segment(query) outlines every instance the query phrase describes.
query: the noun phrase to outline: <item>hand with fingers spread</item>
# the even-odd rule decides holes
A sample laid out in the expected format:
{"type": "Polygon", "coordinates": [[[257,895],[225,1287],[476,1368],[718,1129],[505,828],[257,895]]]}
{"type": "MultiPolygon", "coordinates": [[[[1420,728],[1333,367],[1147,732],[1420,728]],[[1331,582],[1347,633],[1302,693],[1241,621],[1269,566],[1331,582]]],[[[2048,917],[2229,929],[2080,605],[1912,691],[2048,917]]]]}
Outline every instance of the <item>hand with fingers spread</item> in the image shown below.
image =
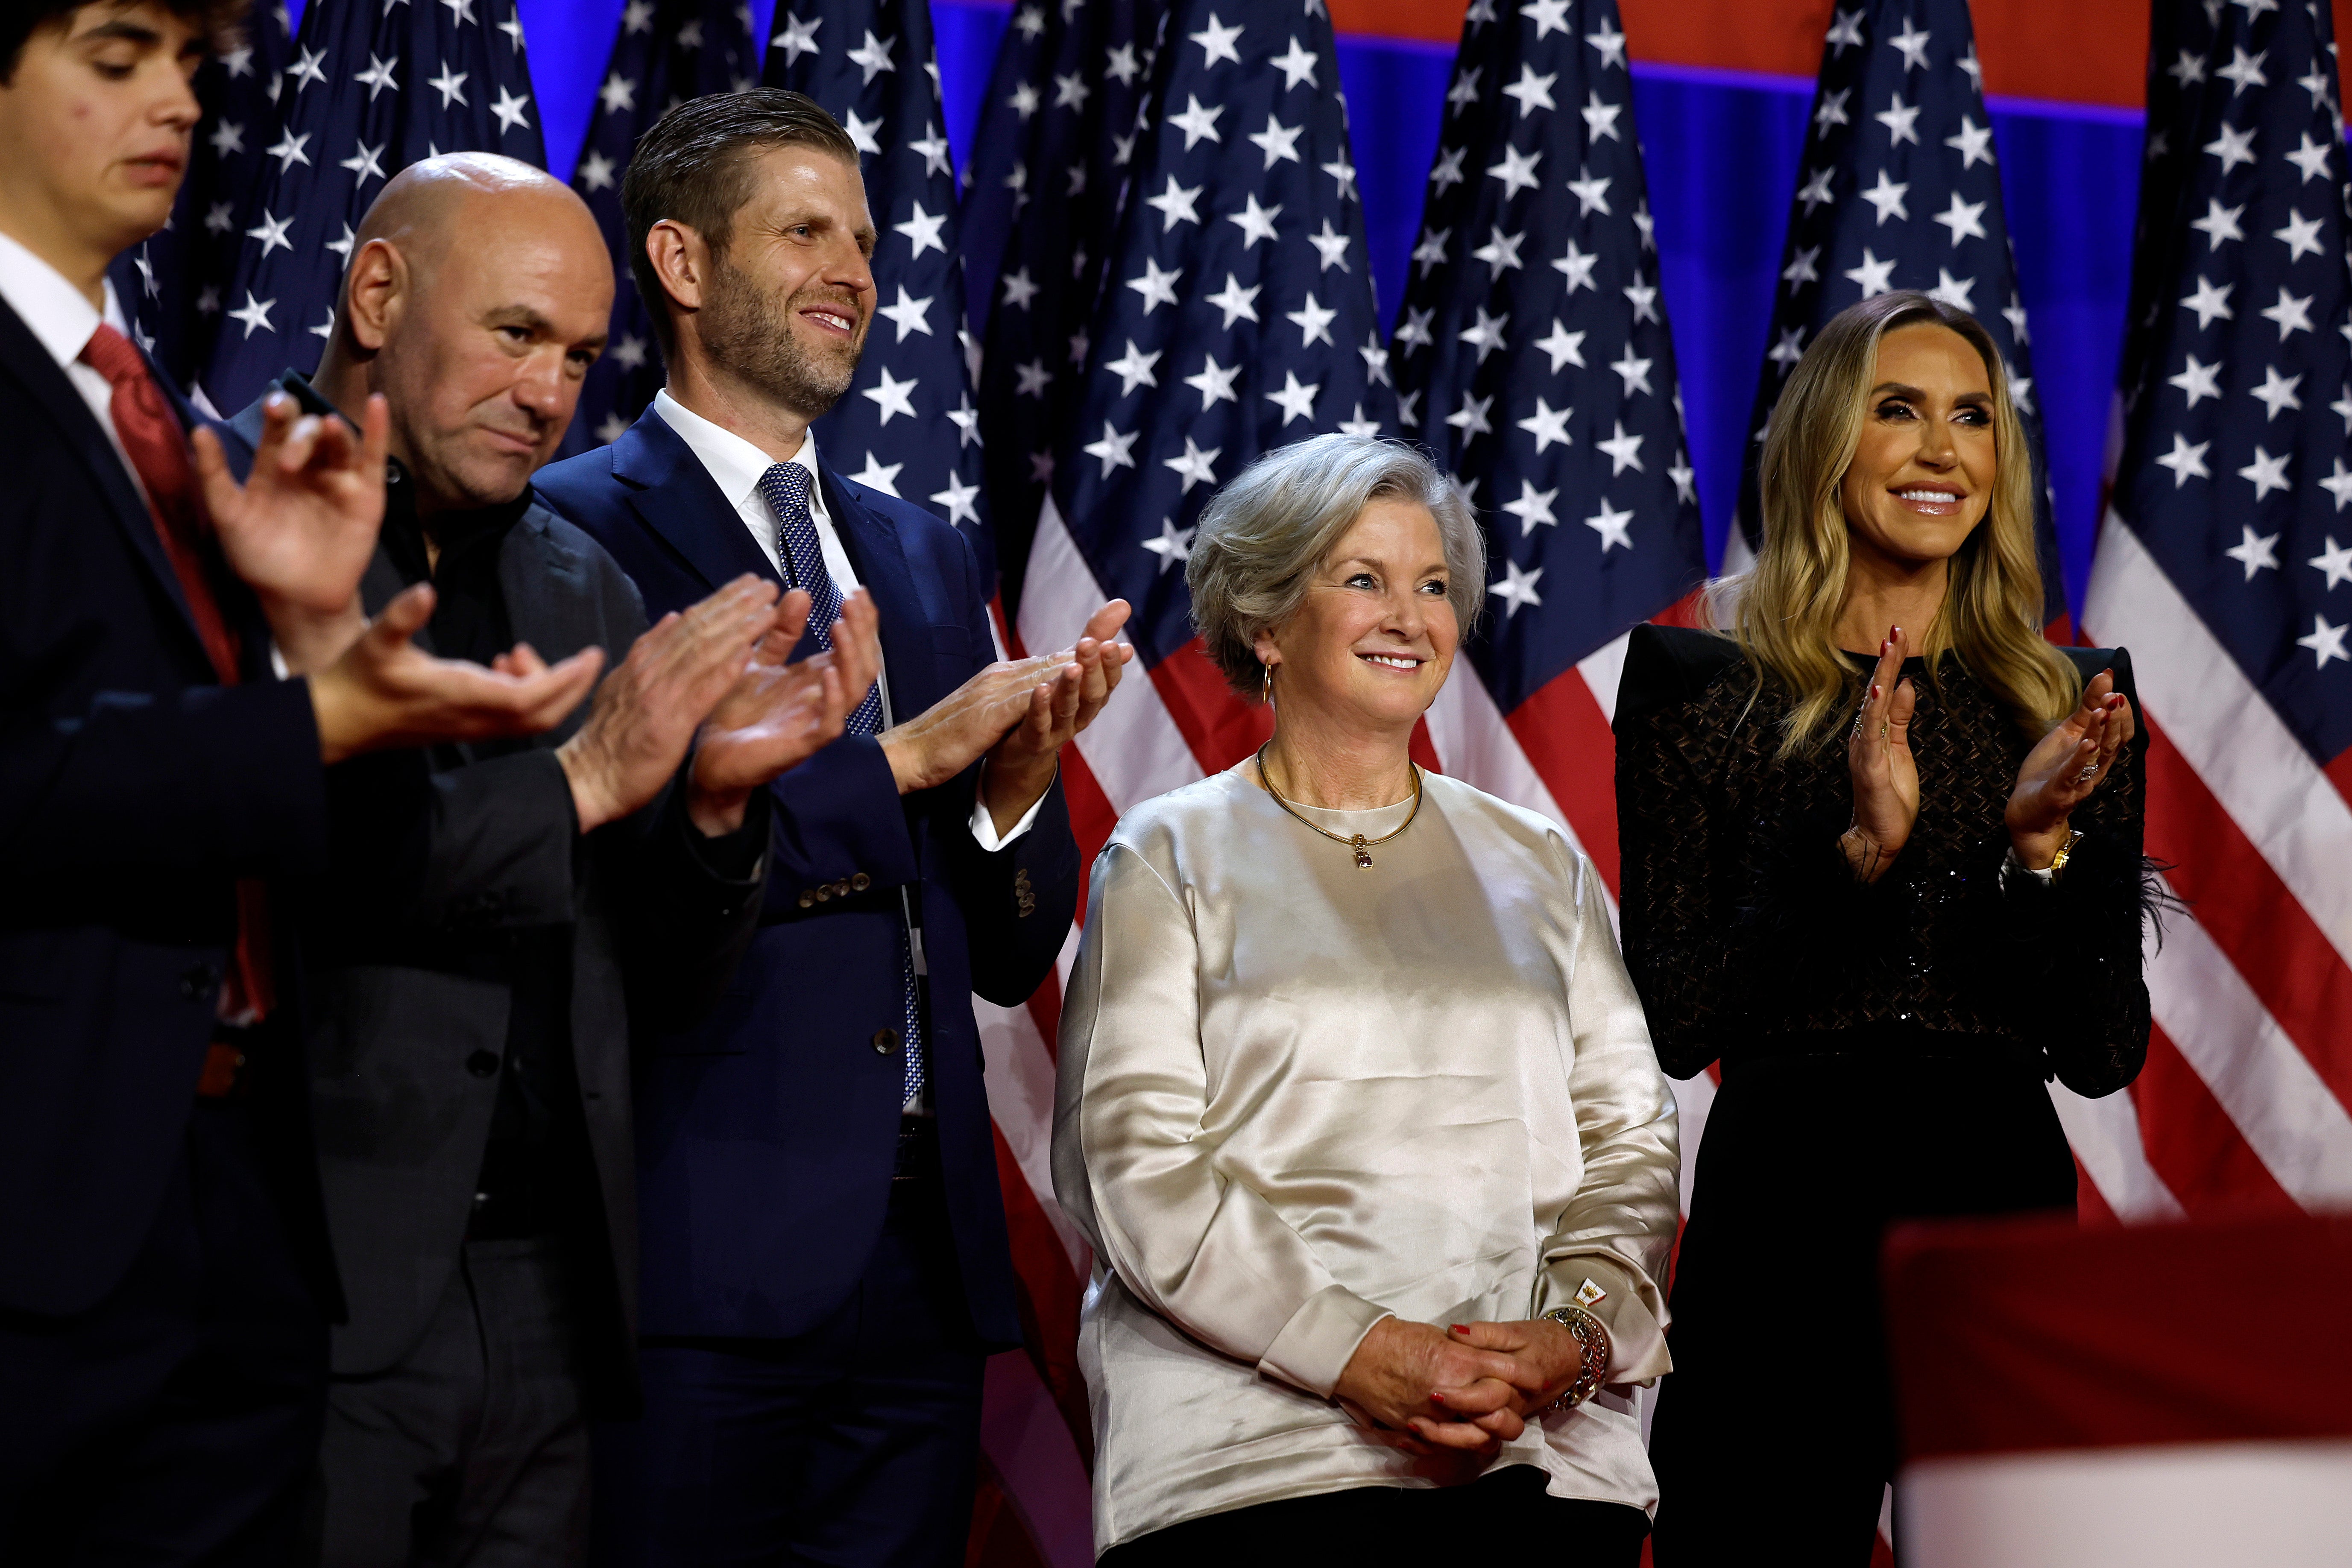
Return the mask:
{"type": "Polygon", "coordinates": [[[1334,1396],[1357,1417],[1399,1433],[1398,1445],[1415,1452],[1453,1450],[1488,1458],[1524,1428],[1516,1386],[1530,1374],[1511,1354],[1474,1345],[1433,1325],[1391,1316],[1376,1323],[1352,1354],[1334,1389],[1334,1396]]]}
{"type": "Polygon", "coordinates": [[[1873,883],[1886,873],[1909,836],[1919,810],[1919,789],[1916,761],[1909,745],[1908,726],[1916,707],[1916,692],[1909,678],[1900,676],[1908,644],[1904,630],[1895,625],[1883,643],[1864,701],[1848,737],[1847,749],[1853,792],[1853,821],[1838,842],[1858,881],[1873,883]]]}
{"type": "Polygon", "coordinates": [[[2070,814],[2094,793],[2106,777],[2118,753],[2137,731],[2130,702],[2115,689],[2112,671],[2103,671],[2086,685],[2081,703],[2035,746],[2021,765],[2004,817],[2019,861],[2034,871],[2049,868],[2070,838],[2070,814]]]}
{"type": "Polygon", "coordinates": [[[198,429],[192,442],[194,465],[208,514],[228,566],[256,594],[288,666],[297,674],[325,667],[351,645],[366,623],[356,591],[375,548],[383,512],[389,412],[381,395],[370,398],[358,433],[340,417],[302,414],[292,397],[279,393],[265,402],[263,432],[245,484],[232,477],[219,438],[209,429],[198,429]]]}
{"type": "Polygon", "coordinates": [[[772,629],[778,589],[774,581],[746,574],[684,612],[668,614],[636,640],[626,656],[598,688],[589,718],[555,753],[571,784],[581,832],[633,813],[653,799],[677,770],[698,727],[743,674],[754,650],[772,629]]]}
{"type": "Polygon", "coordinates": [[[1131,611],[1126,601],[1115,599],[1100,608],[1089,621],[1084,634],[1072,648],[1053,655],[1053,677],[1033,688],[1028,707],[1017,725],[990,749],[982,789],[999,833],[1008,831],[1053,782],[1060,748],[1090,725],[1116,689],[1134,648],[1114,640],[1131,611]]]}
{"type": "Polygon", "coordinates": [[[442,741],[467,741],[542,733],[561,723],[588,694],[604,664],[601,650],[589,647],[551,667],[524,643],[487,668],[467,662],[435,658],[411,641],[430,619],[436,597],[430,585],[416,584],[394,598],[338,658],[308,677],[323,760],[331,764],[365,751],[442,741]]]}
{"type": "Polygon", "coordinates": [[[789,658],[804,631],[811,602],[805,591],[786,593],[747,668],[719,701],[702,727],[689,779],[688,809],[692,821],[707,836],[732,831],[740,826],[751,794],[842,734],[847,716],[863,699],[879,667],[878,616],[863,589],[850,593],[832,631],[832,650],[793,664],[789,658]]]}

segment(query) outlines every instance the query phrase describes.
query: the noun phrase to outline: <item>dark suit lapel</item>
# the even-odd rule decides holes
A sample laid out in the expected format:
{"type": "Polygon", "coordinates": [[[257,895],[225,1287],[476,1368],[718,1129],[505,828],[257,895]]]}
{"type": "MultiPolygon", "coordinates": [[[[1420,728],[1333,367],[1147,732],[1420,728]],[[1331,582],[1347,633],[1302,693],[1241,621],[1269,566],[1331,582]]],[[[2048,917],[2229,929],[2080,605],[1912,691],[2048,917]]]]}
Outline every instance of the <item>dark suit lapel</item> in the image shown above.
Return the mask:
{"type": "Polygon", "coordinates": [[[177,622],[209,671],[209,656],[194,622],[184,595],[148,507],[104,430],[100,428],[79,392],[12,308],[0,299],[0,369],[18,379],[47,414],[65,445],[76,454],[108,500],[113,518],[175,610],[177,622]]]}
{"type": "Polygon", "coordinates": [[[736,511],[691,448],[650,407],[614,444],[612,457],[614,475],[627,486],[630,504],[646,526],[676,549],[713,591],[748,572],[782,581],[776,563],[764,558],[736,511]]]}
{"type": "Polygon", "coordinates": [[[820,457],[818,465],[827,507],[851,560],[877,609],[894,719],[903,720],[927,709],[940,697],[928,619],[895,525],[885,516],[865,506],[846,481],[820,457]]]}

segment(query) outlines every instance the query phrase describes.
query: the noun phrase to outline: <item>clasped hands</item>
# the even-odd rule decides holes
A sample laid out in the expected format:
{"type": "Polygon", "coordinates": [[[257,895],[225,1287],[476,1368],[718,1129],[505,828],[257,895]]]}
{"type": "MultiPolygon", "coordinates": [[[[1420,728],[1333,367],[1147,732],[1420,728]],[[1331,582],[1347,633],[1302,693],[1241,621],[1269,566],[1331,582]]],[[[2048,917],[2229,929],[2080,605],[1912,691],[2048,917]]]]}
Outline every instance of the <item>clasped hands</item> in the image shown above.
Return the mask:
{"type": "Polygon", "coordinates": [[[1128,601],[1114,599],[1094,613],[1076,644],[1051,655],[993,663],[922,714],[891,727],[878,738],[901,794],[941,785],[985,756],[982,794],[999,833],[1006,832],[1053,782],[1060,748],[1093,722],[1118,683],[1134,648],[1113,639],[1130,613],[1128,601]]]}
{"type": "Polygon", "coordinates": [[[1375,1324],[1355,1351],[1333,1392],[1341,1404],[1360,1424],[1385,1430],[1395,1446],[1420,1456],[1452,1452],[1482,1463],[1522,1433],[1528,1420],[1561,1396],[1577,1379],[1584,1365],[1582,1343],[1564,1325],[1547,1318],[1438,1326],[1391,1316],[1375,1324]]]}
{"type": "MultiPolygon", "coordinates": [[[[1857,879],[1874,883],[1888,871],[1909,837],[1919,810],[1919,784],[1907,731],[1917,699],[1911,681],[1899,675],[1909,644],[1899,625],[1884,641],[1857,722],[1847,739],[1854,800],[1853,821],[1839,842],[1857,879]]],[[[2021,863],[2033,870],[2047,869],[2069,838],[2071,813],[2104,782],[2117,755],[2137,731],[2129,700],[2115,690],[2112,671],[2103,671],[2086,685],[2080,703],[2037,743],[2021,766],[2004,814],[2012,849],[2021,863]]]]}

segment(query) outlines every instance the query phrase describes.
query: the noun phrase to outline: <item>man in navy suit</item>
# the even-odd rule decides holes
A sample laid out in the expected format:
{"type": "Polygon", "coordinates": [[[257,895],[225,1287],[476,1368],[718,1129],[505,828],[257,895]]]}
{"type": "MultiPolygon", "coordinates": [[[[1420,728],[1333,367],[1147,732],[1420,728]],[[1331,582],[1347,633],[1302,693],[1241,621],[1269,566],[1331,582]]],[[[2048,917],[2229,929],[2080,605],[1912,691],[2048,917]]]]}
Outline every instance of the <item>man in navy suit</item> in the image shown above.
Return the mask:
{"type": "Polygon", "coordinates": [[[380,402],[365,413],[363,438],[278,403],[268,412],[249,483],[232,483],[209,436],[188,454],[189,412],[130,341],[105,267],[168,218],[199,110],[188,78],[240,4],[11,4],[0,16],[0,428],[8,432],[8,483],[0,488],[0,1563],[279,1563],[289,1560],[322,1406],[327,1323],[339,1293],[319,1214],[288,932],[271,927],[272,879],[317,868],[327,850],[326,765],[387,744],[535,733],[585,695],[596,659],[523,674],[432,659],[407,641],[432,610],[430,589],[404,595],[367,625],[354,605],[382,513],[386,417],[380,402]],[[272,646],[299,679],[272,679],[272,646]]]}
{"type": "Polygon", "coordinates": [[[657,615],[748,570],[810,590],[819,626],[830,597],[862,582],[878,608],[885,673],[847,733],[775,784],[772,866],[761,926],[717,1015],[693,1032],[646,1041],[638,1104],[646,1417],[599,1438],[596,1551],[612,1563],[807,1560],[840,1563],[960,1563],[973,1482],[983,1356],[1020,1339],[971,992],[1015,1005],[1048,974],[1074,915],[1079,866],[1055,770],[1058,750],[1100,710],[1131,651],[1112,641],[1128,607],[1107,605],[1075,648],[1051,658],[993,664],[986,584],[962,536],[923,510],[846,480],[815,453],[808,425],[847,391],[876,301],[868,261],[875,241],[854,144],[824,110],[802,95],[766,88],[680,104],[639,141],[624,188],[633,271],[662,339],[668,387],[618,443],[541,471],[541,497],[612,551],[657,615]]]}

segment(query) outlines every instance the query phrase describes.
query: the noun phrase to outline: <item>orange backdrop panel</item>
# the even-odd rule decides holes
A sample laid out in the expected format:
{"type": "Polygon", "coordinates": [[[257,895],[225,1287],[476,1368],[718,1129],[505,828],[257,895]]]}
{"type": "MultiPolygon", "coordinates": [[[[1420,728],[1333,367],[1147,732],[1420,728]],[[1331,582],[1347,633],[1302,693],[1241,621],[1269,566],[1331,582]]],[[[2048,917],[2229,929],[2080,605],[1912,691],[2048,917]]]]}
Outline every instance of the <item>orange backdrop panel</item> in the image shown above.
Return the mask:
{"type": "MultiPolygon", "coordinates": [[[[1974,0],[1972,13],[1988,93],[2132,107],[2142,103],[2149,10],[2147,0],[1974,0]]],[[[1631,52],[1635,57],[1662,62],[1806,77],[1816,74],[1834,0],[1619,0],[1631,52]]],[[[1450,41],[1459,37],[1465,0],[1328,0],[1333,22],[1339,30],[1450,41]]],[[[2333,0],[2336,36],[2343,39],[2352,20],[2352,0],[2333,0]]]]}

